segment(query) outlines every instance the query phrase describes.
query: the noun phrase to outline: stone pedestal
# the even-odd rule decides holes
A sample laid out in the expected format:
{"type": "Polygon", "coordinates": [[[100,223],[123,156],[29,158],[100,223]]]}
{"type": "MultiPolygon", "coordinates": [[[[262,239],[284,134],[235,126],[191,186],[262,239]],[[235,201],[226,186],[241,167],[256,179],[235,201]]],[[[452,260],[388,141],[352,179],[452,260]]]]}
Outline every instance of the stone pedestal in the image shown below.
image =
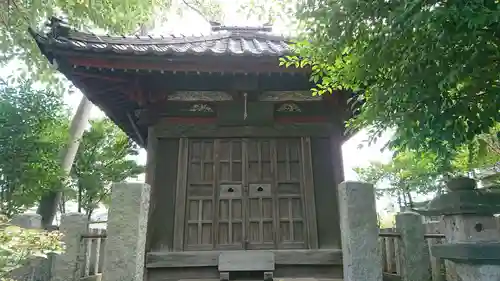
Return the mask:
{"type": "Polygon", "coordinates": [[[80,253],[81,237],[88,232],[88,219],[85,214],[77,213],[71,213],[62,215],[60,227],[60,230],[63,235],[62,239],[66,248],[63,253],[54,257],[53,271],[51,281],[71,281],[80,279],[80,275],[81,257],[80,253]]]}
{"type": "Polygon", "coordinates": [[[443,215],[444,231],[447,243],[440,245],[434,245],[431,249],[433,256],[453,262],[456,272],[462,281],[500,281],[500,236],[496,227],[496,221],[493,214],[500,213],[500,194],[477,189],[476,184],[472,179],[459,178],[451,181],[448,185],[449,192],[439,196],[430,202],[427,208],[418,210],[421,214],[430,215],[443,215]]]}
{"type": "Polygon", "coordinates": [[[353,182],[344,182],[339,185],[338,191],[339,193],[339,203],[340,223],[342,238],[342,244],[344,279],[346,281],[359,281],[363,280],[376,281],[382,281],[381,255],[379,250],[377,216],[375,205],[375,194],[373,185],[365,183],[353,182]]]}
{"type": "Polygon", "coordinates": [[[42,228],[41,217],[39,214],[31,213],[24,213],[22,214],[18,214],[14,215],[11,221],[12,224],[18,226],[22,228],[31,229],[40,229],[42,228]]]}
{"type": "Polygon", "coordinates": [[[103,268],[103,281],[143,281],[146,235],[150,194],[150,189],[149,185],[140,183],[120,183],[112,186],[110,207],[108,211],[107,238],[105,249],[105,256],[103,268]]]}
{"type": "Polygon", "coordinates": [[[447,244],[440,247],[436,247],[434,251],[436,255],[440,256],[449,260],[453,261],[456,272],[463,281],[500,281],[500,241],[495,219],[493,216],[463,215],[450,215],[443,218],[447,244]]]}

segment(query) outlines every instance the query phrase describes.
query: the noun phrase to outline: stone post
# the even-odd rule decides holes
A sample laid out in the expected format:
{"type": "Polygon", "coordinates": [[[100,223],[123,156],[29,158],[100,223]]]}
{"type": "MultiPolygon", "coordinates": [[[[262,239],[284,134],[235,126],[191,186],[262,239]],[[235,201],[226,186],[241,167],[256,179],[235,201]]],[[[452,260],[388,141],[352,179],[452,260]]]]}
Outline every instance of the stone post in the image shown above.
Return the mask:
{"type": "Polygon", "coordinates": [[[396,215],[396,226],[397,230],[401,235],[400,253],[401,273],[402,281],[414,281],[431,280],[430,269],[430,261],[429,250],[424,236],[426,231],[425,226],[422,222],[422,218],[418,213],[405,211],[396,215]]]}
{"type": "Polygon", "coordinates": [[[378,281],[382,281],[382,263],[378,240],[379,232],[377,221],[377,215],[375,205],[375,194],[373,185],[365,183],[355,182],[344,182],[339,185],[338,191],[339,193],[339,209],[343,259],[344,277],[344,281],[359,281],[363,280],[378,281]]]}
{"type": "Polygon", "coordinates": [[[59,230],[63,235],[62,239],[65,245],[65,249],[63,254],[54,257],[54,263],[51,281],[78,281],[80,278],[80,270],[82,262],[81,243],[81,236],[88,233],[88,226],[89,222],[87,217],[85,214],[77,213],[62,214],[62,216],[59,230]]]}
{"type": "Polygon", "coordinates": [[[22,228],[31,229],[41,229],[42,227],[41,221],[41,217],[39,214],[33,213],[26,213],[22,214],[17,214],[12,218],[11,223],[22,228]]]}
{"type": "Polygon", "coordinates": [[[427,215],[443,215],[444,227],[444,233],[446,237],[446,243],[432,246],[431,250],[433,256],[453,262],[455,270],[461,281],[487,281],[500,280],[500,241],[493,214],[500,213],[500,194],[482,189],[478,189],[474,180],[467,178],[457,178],[448,182],[448,193],[440,195],[431,201],[426,208],[422,208],[417,212],[427,215]]]}
{"type": "Polygon", "coordinates": [[[142,281],[144,271],[145,247],[148,213],[150,197],[150,189],[149,185],[140,183],[119,183],[112,186],[110,206],[108,212],[107,237],[103,269],[103,281],[142,281]]]}

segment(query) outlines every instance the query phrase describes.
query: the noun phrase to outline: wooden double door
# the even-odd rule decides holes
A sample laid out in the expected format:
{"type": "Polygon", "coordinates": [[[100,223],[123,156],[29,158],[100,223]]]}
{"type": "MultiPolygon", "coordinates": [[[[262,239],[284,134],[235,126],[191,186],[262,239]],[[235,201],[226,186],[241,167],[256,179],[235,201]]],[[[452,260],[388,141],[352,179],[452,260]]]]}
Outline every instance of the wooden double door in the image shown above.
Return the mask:
{"type": "Polygon", "coordinates": [[[234,138],[232,139],[187,139],[185,195],[186,194],[184,221],[184,250],[222,250],[300,248],[309,248],[309,237],[313,235],[311,220],[315,220],[314,207],[314,198],[312,198],[312,176],[309,138],[276,138],[272,139],[256,138],[234,138]]]}

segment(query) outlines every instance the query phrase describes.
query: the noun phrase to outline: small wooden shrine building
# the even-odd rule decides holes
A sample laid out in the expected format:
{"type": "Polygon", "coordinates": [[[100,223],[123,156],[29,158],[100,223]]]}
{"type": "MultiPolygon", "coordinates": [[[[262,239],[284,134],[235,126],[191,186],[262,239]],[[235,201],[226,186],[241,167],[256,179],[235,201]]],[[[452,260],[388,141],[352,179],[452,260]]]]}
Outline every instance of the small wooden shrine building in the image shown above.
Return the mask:
{"type": "Polygon", "coordinates": [[[146,181],[152,188],[146,259],[147,280],[226,279],[229,271],[230,279],[249,278],[256,272],[276,277],[342,278],[340,231],[338,213],[337,184],[343,181],[341,146],[345,139],[343,122],[350,114],[347,105],[347,93],[337,92],[325,97],[311,96],[310,69],[279,66],[279,58],[291,53],[290,43],[285,38],[271,34],[270,28],[250,28],[213,26],[211,35],[154,37],[146,36],[102,36],[73,30],[57,19],[52,19],[50,31],[46,34],[29,30],[46,58],[133,139],[148,150],[146,181]]]}

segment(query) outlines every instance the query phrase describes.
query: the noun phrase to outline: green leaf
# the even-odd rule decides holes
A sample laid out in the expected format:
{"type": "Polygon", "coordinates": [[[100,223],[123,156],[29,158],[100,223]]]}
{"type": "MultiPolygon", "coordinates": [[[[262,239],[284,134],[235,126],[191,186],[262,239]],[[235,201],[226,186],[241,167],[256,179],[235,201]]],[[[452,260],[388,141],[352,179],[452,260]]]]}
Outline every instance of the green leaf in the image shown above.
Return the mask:
{"type": "Polygon", "coordinates": [[[313,0],[299,2],[296,15],[302,28],[300,36],[303,40],[293,47],[301,57],[311,60],[312,70],[311,80],[317,83],[318,93],[330,92],[329,87],[362,91],[363,105],[348,123],[350,127],[359,129],[373,126],[378,131],[390,128],[395,130],[394,138],[390,142],[391,147],[401,146],[406,149],[424,152],[431,150],[444,160],[452,158],[462,147],[480,135],[489,132],[495,123],[500,122],[500,88],[497,68],[500,57],[498,35],[500,11],[496,2],[486,5],[469,2],[449,2],[425,3],[421,1],[412,2],[376,1],[354,2],[350,0],[326,1],[313,0]]]}

